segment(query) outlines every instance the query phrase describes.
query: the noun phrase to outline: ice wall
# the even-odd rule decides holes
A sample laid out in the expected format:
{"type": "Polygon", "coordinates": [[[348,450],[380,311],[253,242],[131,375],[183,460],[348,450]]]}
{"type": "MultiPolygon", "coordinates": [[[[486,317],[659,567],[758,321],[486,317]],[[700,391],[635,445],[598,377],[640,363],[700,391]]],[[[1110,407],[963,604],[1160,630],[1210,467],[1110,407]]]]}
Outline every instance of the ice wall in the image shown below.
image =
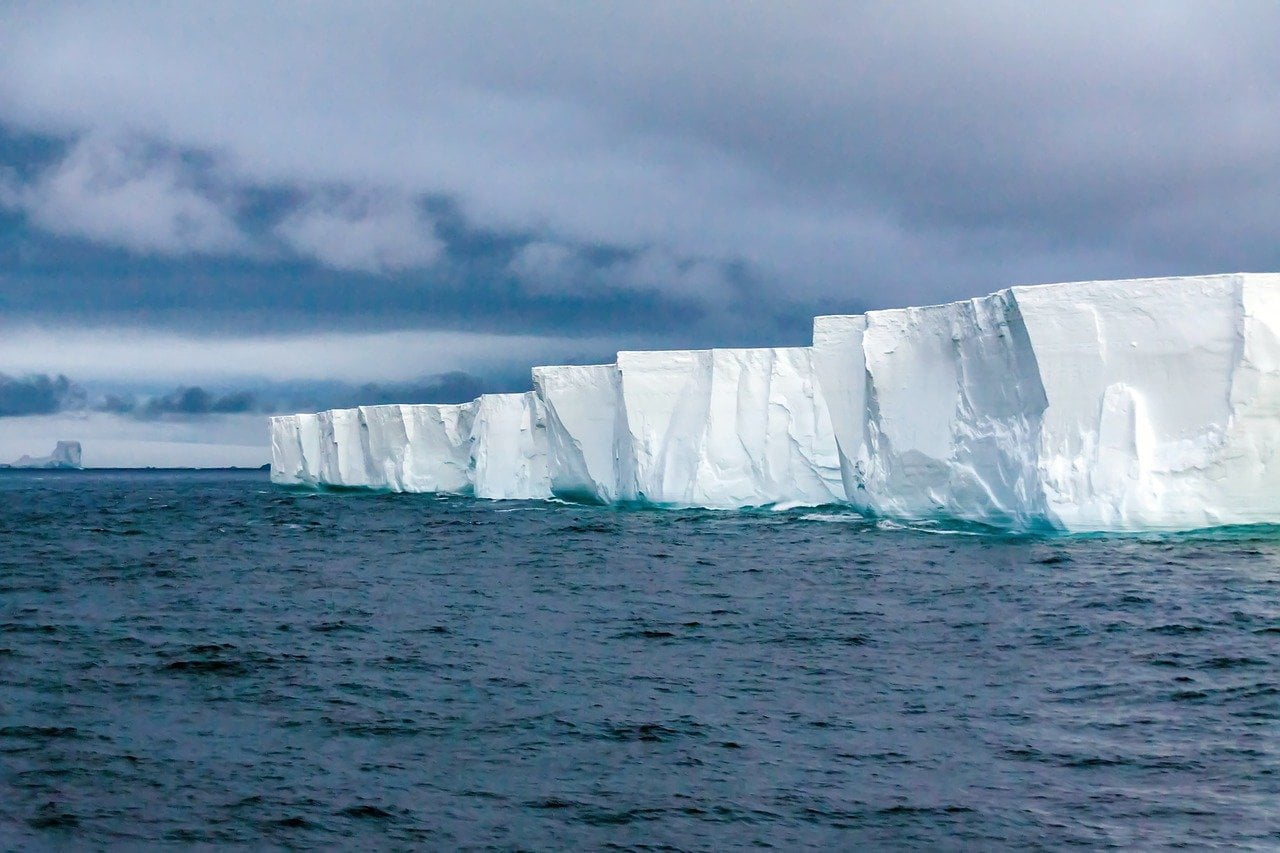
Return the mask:
{"type": "Polygon", "coordinates": [[[387,405],[359,407],[357,411],[361,424],[367,486],[400,492],[422,492],[464,494],[471,492],[470,458],[471,448],[470,442],[475,403],[450,404],[387,405]]]}
{"type": "Polygon", "coordinates": [[[1005,292],[945,305],[867,313],[863,347],[867,379],[865,437],[868,460],[865,489],[873,498],[869,506],[878,514],[905,517],[953,516],[978,519],[1002,525],[1029,526],[1045,514],[1039,490],[1034,443],[1046,403],[1034,356],[1014,300],[1005,292]]]}
{"type": "Polygon", "coordinates": [[[914,518],[942,515],[1020,528],[1043,525],[1078,531],[1190,528],[1280,519],[1280,275],[1233,275],[1017,287],[949,305],[870,312],[864,317],[822,317],[815,320],[815,359],[821,384],[830,397],[844,478],[853,503],[879,515],[914,518]]]}
{"type": "Polygon", "coordinates": [[[299,432],[299,415],[282,415],[269,418],[272,456],[270,477],[273,483],[284,485],[299,485],[312,483],[307,470],[301,447],[299,432]]]}
{"type": "Polygon", "coordinates": [[[812,357],[816,381],[829,409],[837,448],[843,486],[847,502],[867,510],[869,501],[865,483],[869,461],[866,448],[865,421],[867,382],[863,341],[867,319],[861,315],[818,316],[814,322],[812,357]]]}
{"type": "Polygon", "coordinates": [[[1039,467],[1049,513],[1065,528],[1075,530],[1183,528],[1280,520],[1280,421],[1276,421],[1280,375],[1276,337],[1280,327],[1280,275],[1227,275],[1012,288],[1036,355],[1048,403],[1039,448],[1039,467]]]}
{"type": "Polygon", "coordinates": [[[385,405],[333,410],[315,413],[271,417],[272,481],[284,485],[363,487],[408,492],[434,492],[464,494],[471,493],[471,435],[475,403],[452,405],[385,405]]]}
{"type": "Polygon", "coordinates": [[[612,503],[629,490],[624,484],[623,472],[630,454],[622,406],[619,375],[616,365],[606,365],[534,367],[532,373],[535,391],[544,408],[547,437],[550,486],[553,493],[562,498],[612,503]]]}
{"type": "Polygon", "coordinates": [[[316,468],[318,482],[325,485],[348,487],[370,487],[376,485],[369,475],[364,432],[358,409],[334,409],[318,413],[317,418],[320,433],[319,452],[316,468]]]}
{"type": "Polygon", "coordinates": [[[623,497],[661,504],[720,508],[786,504],[822,505],[844,499],[839,460],[826,403],[816,387],[810,348],[781,348],[619,353],[617,364],[629,455],[620,462],[623,497]]]}
{"type": "Polygon", "coordinates": [[[400,486],[403,491],[469,494],[473,488],[471,469],[471,438],[477,405],[474,401],[466,404],[410,405],[398,406],[402,414],[406,443],[400,471],[400,486]]]}
{"type": "Polygon", "coordinates": [[[542,405],[533,391],[521,394],[501,394],[483,395],[477,400],[472,435],[472,469],[475,496],[488,499],[535,499],[551,497],[547,438],[542,405]]]}

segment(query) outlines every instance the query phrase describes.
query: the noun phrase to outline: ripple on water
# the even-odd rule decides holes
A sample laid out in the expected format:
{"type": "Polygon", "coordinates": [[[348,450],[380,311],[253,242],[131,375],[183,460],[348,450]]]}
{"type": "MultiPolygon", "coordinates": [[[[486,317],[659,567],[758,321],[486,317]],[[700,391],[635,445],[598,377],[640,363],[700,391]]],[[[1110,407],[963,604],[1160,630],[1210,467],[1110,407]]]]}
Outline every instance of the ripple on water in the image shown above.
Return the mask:
{"type": "Polygon", "coordinates": [[[91,473],[35,478],[6,472],[0,486],[0,846],[420,848],[824,849],[1273,846],[1280,833],[1280,621],[1280,528],[1126,537],[1002,536],[981,528],[938,523],[892,524],[829,508],[728,513],[477,502],[457,498],[293,492],[269,488],[262,473],[91,473]]]}

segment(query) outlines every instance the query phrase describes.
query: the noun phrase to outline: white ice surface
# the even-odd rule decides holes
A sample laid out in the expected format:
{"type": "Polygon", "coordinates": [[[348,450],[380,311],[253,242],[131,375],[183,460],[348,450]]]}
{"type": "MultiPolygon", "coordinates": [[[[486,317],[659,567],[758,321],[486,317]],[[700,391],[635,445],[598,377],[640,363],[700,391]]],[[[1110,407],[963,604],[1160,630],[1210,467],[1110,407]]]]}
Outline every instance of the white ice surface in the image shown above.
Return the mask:
{"type": "Polygon", "coordinates": [[[333,410],[315,413],[271,417],[272,480],[278,484],[362,487],[408,492],[434,492],[464,494],[471,492],[470,453],[474,403],[454,405],[385,405],[333,410]]]}
{"type": "Polygon", "coordinates": [[[549,474],[552,492],[560,497],[610,503],[618,499],[623,490],[619,468],[629,452],[621,403],[621,393],[617,366],[605,365],[535,367],[532,372],[535,391],[544,408],[547,433],[549,474]]]}
{"type": "Polygon", "coordinates": [[[869,462],[866,449],[865,416],[867,383],[863,342],[867,319],[861,315],[816,317],[814,323],[812,357],[816,381],[828,407],[837,444],[842,480],[847,501],[857,507],[867,509],[868,499],[865,487],[866,470],[869,462]]]}
{"type": "Polygon", "coordinates": [[[845,477],[854,503],[882,516],[912,518],[942,515],[1020,528],[1044,525],[1074,531],[1177,529],[1280,520],[1280,275],[1231,275],[1019,287],[948,305],[870,312],[864,318],[826,317],[815,320],[815,360],[831,400],[845,477]]]}
{"type": "Polygon", "coordinates": [[[951,517],[1015,528],[1053,527],[1073,531],[1172,529],[1280,521],[1280,275],[1242,274],[1016,287],[957,303],[815,319],[813,348],[619,353],[616,365],[535,368],[535,393],[488,395],[463,406],[381,406],[272,418],[273,477],[277,482],[374,487],[410,491],[469,491],[486,498],[543,498],[552,495],[717,508],[847,502],[871,514],[900,519],[951,517]]]}
{"type": "Polygon", "coordinates": [[[618,353],[618,361],[628,454],[622,461],[620,480],[625,497],[658,504],[723,508],[785,504],[823,505],[844,499],[836,447],[827,406],[816,385],[810,348],[778,348],[618,353]]]}
{"type": "Polygon", "coordinates": [[[477,400],[472,435],[472,468],[475,496],[488,499],[538,499],[551,497],[547,436],[541,403],[533,392],[518,394],[501,394],[483,395],[477,400]]]}
{"type": "Polygon", "coordinates": [[[273,483],[284,485],[299,485],[312,482],[302,453],[299,435],[299,419],[303,415],[280,415],[269,418],[271,449],[271,479],[273,483]]]}
{"type": "Polygon", "coordinates": [[[407,443],[400,471],[400,484],[404,491],[467,494],[472,492],[472,475],[470,469],[471,439],[476,403],[470,402],[465,404],[408,405],[400,406],[407,443]]]}
{"type": "Polygon", "coordinates": [[[1013,289],[1035,351],[1048,403],[1039,450],[1039,466],[1049,513],[1069,530],[1187,528],[1280,520],[1280,345],[1280,276],[1271,274],[1092,282],[1013,289]]]}

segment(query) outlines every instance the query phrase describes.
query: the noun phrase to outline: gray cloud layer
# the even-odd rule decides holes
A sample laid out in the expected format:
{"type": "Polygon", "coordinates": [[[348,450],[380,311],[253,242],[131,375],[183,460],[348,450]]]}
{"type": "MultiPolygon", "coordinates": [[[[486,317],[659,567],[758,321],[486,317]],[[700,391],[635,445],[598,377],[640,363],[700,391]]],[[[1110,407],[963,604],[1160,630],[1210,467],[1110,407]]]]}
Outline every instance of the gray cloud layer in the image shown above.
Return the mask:
{"type": "MultiPolygon", "coordinates": [[[[35,230],[120,248],[160,266],[122,273],[150,312],[199,310],[320,317],[377,314],[383,323],[522,332],[739,328],[741,342],[794,342],[808,313],[953,298],[1019,282],[1280,267],[1280,34],[1280,7],[1268,2],[1151,2],[1128,3],[698,3],[272,4],[30,3],[11,9],[0,32],[0,123],[65,143],[65,149],[0,181],[0,205],[35,230]]],[[[79,294],[80,279],[61,284],[57,265],[0,282],[20,308],[35,304],[23,294],[79,294]]],[[[119,277],[92,298],[119,307],[119,277]]]]}
{"type": "Polygon", "coordinates": [[[141,420],[174,419],[198,419],[212,415],[262,414],[398,403],[450,403],[470,401],[482,393],[527,390],[529,383],[523,372],[482,377],[456,371],[411,381],[356,384],[332,381],[258,383],[252,388],[207,388],[200,385],[185,385],[158,393],[140,393],[112,386],[90,390],[62,375],[33,374],[22,378],[0,374],[0,419],[66,413],[98,412],[141,420]]]}

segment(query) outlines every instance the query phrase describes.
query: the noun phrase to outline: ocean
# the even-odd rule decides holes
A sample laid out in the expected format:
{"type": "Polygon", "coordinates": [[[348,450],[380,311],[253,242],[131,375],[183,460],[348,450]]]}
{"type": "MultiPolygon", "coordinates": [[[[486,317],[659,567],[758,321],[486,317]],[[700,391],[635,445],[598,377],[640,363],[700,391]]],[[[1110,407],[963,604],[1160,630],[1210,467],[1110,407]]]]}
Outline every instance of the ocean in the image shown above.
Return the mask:
{"type": "Polygon", "coordinates": [[[1011,536],[955,526],[877,524],[836,508],[740,512],[669,511],[344,492],[316,494],[272,488],[264,472],[8,472],[0,473],[0,848],[15,849],[182,846],[277,848],[720,850],[733,847],[856,849],[1280,847],[1280,529],[1243,529],[1174,536],[1011,536]]]}

